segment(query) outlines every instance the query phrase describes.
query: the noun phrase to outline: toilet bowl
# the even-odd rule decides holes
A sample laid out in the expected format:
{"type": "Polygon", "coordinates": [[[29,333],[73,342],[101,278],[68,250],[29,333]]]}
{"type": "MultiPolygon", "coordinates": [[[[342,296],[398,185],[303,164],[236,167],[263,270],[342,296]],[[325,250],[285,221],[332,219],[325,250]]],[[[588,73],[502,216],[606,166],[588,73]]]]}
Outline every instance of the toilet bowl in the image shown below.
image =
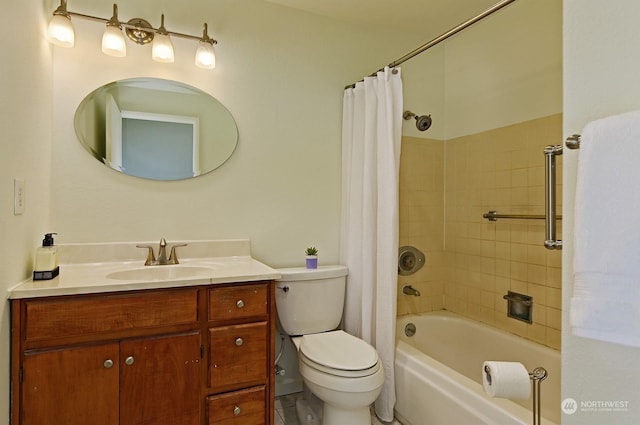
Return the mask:
{"type": "Polygon", "coordinates": [[[290,336],[298,351],[298,365],[303,381],[309,390],[323,402],[323,425],[371,425],[370,406],[381,392],[385,377],[384,371],[376,350],[366,342],[341,330],[336,330],[342,316],[347,270],[345,266],[323,266],[316,269],[280,269],[281,279],[277,282],[276,305],[279,318],[283,328],[290,336]]]}
{"type": "Polygon", "coordinates": [[[323,409],[323,425],[351,424],[355,425],[371,425],[369,407],[380,394],[384,380],[384,371],[375,349],[363,341],[340,330],[294,338],[294,343],[298,348],[300,374],[311,392],[324,402],[323,409]]]}

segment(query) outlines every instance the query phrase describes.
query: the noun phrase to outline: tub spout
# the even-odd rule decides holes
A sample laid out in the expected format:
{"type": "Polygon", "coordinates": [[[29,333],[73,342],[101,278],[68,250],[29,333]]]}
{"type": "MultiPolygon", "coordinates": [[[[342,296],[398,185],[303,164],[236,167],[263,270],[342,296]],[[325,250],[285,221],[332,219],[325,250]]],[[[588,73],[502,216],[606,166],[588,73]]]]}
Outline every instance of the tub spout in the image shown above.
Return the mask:
{"type": "Polygon", "coordinates": [[[410,285],[405,285],[402,290],[402,292],[406,295],[419,296],[421,295],[419,291],[415,289],[410,285]]]}

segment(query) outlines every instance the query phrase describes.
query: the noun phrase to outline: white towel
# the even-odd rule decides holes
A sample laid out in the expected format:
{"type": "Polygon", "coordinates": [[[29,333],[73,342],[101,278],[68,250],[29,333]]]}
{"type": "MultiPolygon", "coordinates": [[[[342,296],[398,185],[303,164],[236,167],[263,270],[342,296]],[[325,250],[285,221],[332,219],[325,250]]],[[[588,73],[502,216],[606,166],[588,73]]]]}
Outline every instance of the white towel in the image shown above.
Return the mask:
{"type": "Polygon", "coordinates": [[[591,122],[583,130],[580,147],[575,204],[575,220],[574,291],[571,299],[570,322],[574,335],[640,348],[640,110],[591,122]]]}

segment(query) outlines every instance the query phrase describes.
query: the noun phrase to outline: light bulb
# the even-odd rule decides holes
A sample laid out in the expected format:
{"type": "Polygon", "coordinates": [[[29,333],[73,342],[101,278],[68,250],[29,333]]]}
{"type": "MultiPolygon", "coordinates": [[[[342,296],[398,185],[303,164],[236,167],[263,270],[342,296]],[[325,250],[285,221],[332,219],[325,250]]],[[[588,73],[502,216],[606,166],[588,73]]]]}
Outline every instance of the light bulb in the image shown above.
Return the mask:
{"type": "Polygon", "coordinates": [[[174,62],[174,54],[173,45],[169,36],[164,26],[164,13],[161,16],[161,24],[155,35],[152,47],[152,59],[155,61],[165,63],[170,63],[174,62]]]}
{"type": "Polygon", "coordinates": [[[169,35],[157,32],[155,36],[153,41],[152,52],[152,59],[155,61],[165,63],[170,63],[174,62],[174,54],[173,45],[169,36],[169,35]]]}
{"type": "Polygon", "coordinates": [[[118,26],[107,25],[104,32],[102,40],[102,52],[108,55],[116,57],[122,57],[126,56],[126,43],[123,34],[121,30],[118,26]]]}
{"type": "Polygon", "coordinates": [[[121,25],[118,19],[118,9],[115,3],[113,6],[113,15],[106,25],[102,40],[102,50],[105,54],[116,57],[122,57],[126,56],[126,44],[121,29],[121,25]]]}
{"type": "Polygon", "coordinates": [[[216,64],[215,52],[213,46],[210,42],[200,41],[196,52],[195,59],[195,65],[201,68],[206,69],[214,69],[216,64]]]}
{"type": "Polygon", "coordinates": [[[69,16],[62,14],[54,14],[54,15],[49,24],[47,32],[47,39],[53,44],[63,47],[67,47],[69,48],[74,46],[75,36],[74,29],[69,16]]]}

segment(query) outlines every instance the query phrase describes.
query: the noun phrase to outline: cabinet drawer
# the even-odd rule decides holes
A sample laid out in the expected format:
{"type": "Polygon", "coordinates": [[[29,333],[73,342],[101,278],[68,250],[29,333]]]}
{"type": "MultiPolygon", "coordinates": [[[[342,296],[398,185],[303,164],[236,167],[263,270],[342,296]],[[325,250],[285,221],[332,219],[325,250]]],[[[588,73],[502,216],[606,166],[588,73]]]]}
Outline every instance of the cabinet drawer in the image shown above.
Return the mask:
{"type": "Polygon", "coordinates": [[[266,423],[266,391],[264,386],[213,396],[207,397],[207,425],[262,425],[266,423]]]}
{"type": "Polygon", "coordinates": [[[247,324],[218,327],[209,329],[210,348],[209,386],[216,391],[223,391],[245,387],[251,385],[264,384],[267,380],[268,327],[266,321],[247,324]]]}
{"type": "Polygon", "coordinates": [[[251,284],[253,285],[229,286],[220,286],[209,290],[209,320],[222,320],[239,319],[248,317],[265,316],[267,313],[268,284],[251,284]]]}
{"type": "Polygon", "coordinates": [[[25,329],[26,341],[30,341],[95,333],[97,334],[137,328],[148,328],[189,323],[198,321],[198,290],[194,288],[176,290],[140,292],[132,294],[106,295],[83,297],[74,297],[50,300],[44,299],[25,302],[26,324],[25,329]]]}

